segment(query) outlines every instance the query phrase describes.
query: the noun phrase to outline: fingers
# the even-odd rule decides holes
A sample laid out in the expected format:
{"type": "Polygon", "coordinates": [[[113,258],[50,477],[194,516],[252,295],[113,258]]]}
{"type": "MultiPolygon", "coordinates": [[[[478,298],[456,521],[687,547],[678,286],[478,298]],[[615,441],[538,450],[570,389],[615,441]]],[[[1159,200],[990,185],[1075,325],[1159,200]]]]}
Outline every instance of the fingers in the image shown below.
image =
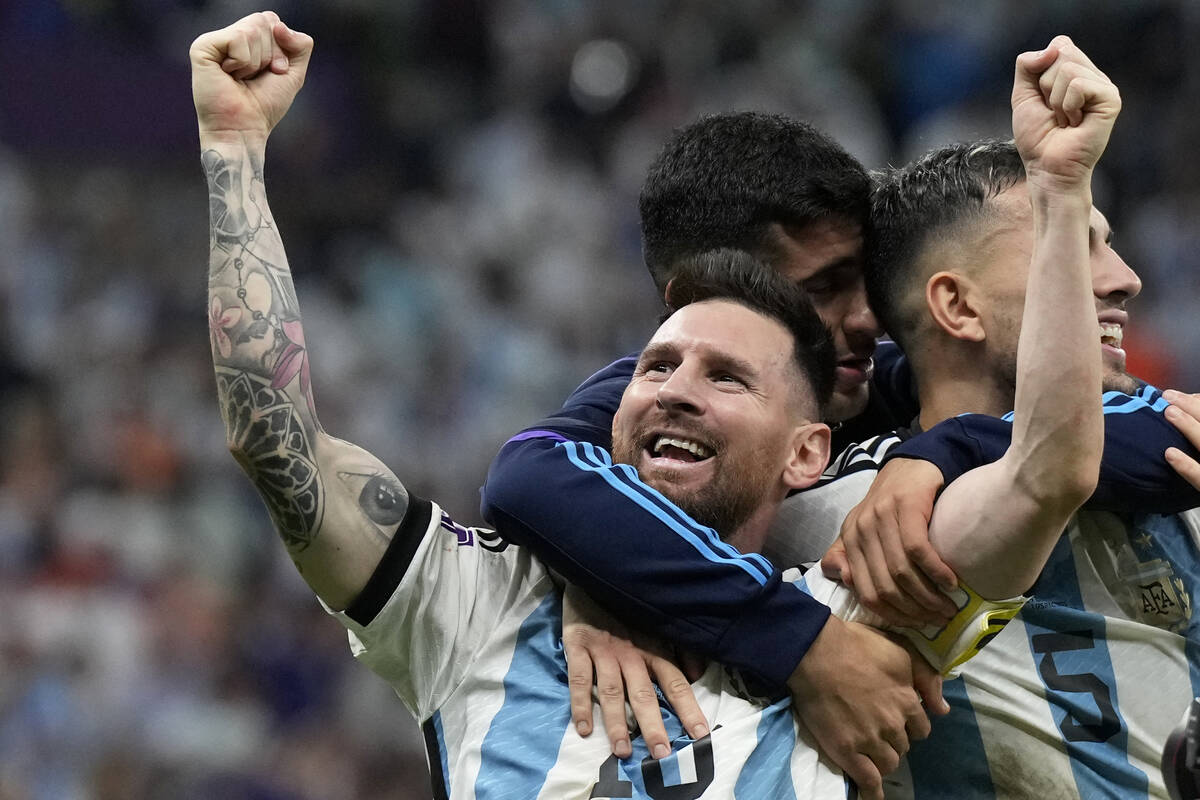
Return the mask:
{"type": "Polygon", "coordinates": [[[901,509],[895,527],[895,535],[882,540],[882,544],[890,573],[899,594],[897,598],[886,598],[894,605],[901,600],[907,601],[905,608],[923,624],[943,624],[951,619],[957,611],[955,604],[941,591],[927,575],[926,565],[933,567],[944,577],[945,572],[954,573],[940,558],[929,541],[927,523],[924,518],[901,509]]]}
{"type": "MultiPolygon", "coordinates": [[[[950,712],[949,704],[945,701],[942,690],[943,684],[943,677],[922,657],[916,655],[912,657],[913,669],[913,685],[920,697],[925,711],[939,715],[943,715],[950,712]]],[[[920,716],[924,723],[924,734],[920,735],[920,727],[914,728],[910,719],[909,735],[916,739],[926,738],[930,730],[928,716],[923,712],[920,716]]]]}
{"type": "Polygon", "coordinates": [[[1171,404],[1165,411],[1165,417],[1190,441],[1193,446],[1200,447],[1200,401],[1200,395],[1187,394],[1173,390],[1166,390],[1163,394],[1164,398],[1171,404]]]}
{"type": "Polygon", "coordinates": [[[840,759],[834,757],[834,761],[839,764],[848,777],[854,782],[858,789],[860,798],[864,800],[883,800],[882,776],[879,770],[868,756],[860,753],[855,753],[840,759]]]}
{"type": "Polygon", "coordinates": [[[1069,37],[1060,35],[1054,38],[1037,62],[1043,69],[1037,76],[1038,90],[1047,106],[1052,110],[1058,127],[1073,127],[1081,124],[1089,106],[1116,103],[1119,110],[1119,94],[1112,82],[1069,37]],[[1056,52],[1055,57],[1046,63],[1045,53],[1056,52]]]}
{"type": "MultiPolygon", "coordinates": [[[[683,671],[668,659],[658,656],[653,656],[648,659],[647,664],[664,696],[675,711],[688,735],[696,741],[709,734],[709,727],[705,716],[696,699],[688,678],[683,671]]],[[[655,716],[661,726],[661,713],[656,706],[655,716]]],[[[646,727],[638,717],[644,737],[646,734],[646,727]]],[[[655,752],[651,745],[651,753],[655,752]]]]}
{"type": "Polygon", "coordinates": [[[820,561],[823,575],[830,580],[839,580],[849,587],[853,587],[849,562],[846,556],[845,546],[840,535],[822,557],[820,561]]]}
{"type": "Polygon", "coordinates": [[[278,74],[285,74],[291,66],[291,59],[301,55],[307,56],[307,52],[311,50],[311,37],[288,28],[274,12],[267,11],[248,15],[229,27],[205,36],[211,36],[211,44],[222,70],[238,80],[247,80],[267,69],[278,74]]]}
{"type": "Polygon", "coordinates": [[[1195,488],[1200,489],[1200,463],[1177,448],[1171,447],[1165,451],[1165,458],[1172,468],[1195,488]]]}
{"type": "Polygon", "coordinates": [[[860,527],[869,524],[869,528],[846,538],[847,552],[852,572],[856,577],[855,590],[860,600],[867,608],[883,617],[889,623],[905,627],[919,627],[924,614],[920,606],[898,588],[893,574],[902,572],[899,565],[894,569],[889,562],[885,547],[896,541],[899,533],[889,516],[864,515],[857,520],[860,527]]]}
{"type": "Polygon", "coordinates": [[[1044,91],[1040,85],[1039,79],[1055,62],[1058,57],[1058,49],[1052,41],[1050,46],[1040,51],[1025,52],[1018,55],[1016,60],[1012,99],[1012,103],[1014,107],[1027,100],[1036,99],[1040,101],[1048,92],[1044,91]]]}
{"type": "Polygon", "coordinates": [[[568,633],[564,632],[564,654],[567,660],[569,692],[572,722],[580,736],[587,736],[592,732],[593,716],[592,690],[594,673],[593,663],[585,647],[580,646],[568,633]]]}
{"type": "MultiPolygon", "coordinates": [[[[1193,447],[1200,447],[1200,395],[1187,394],[1173,390],[1166,390],[1163,397],[1171,403],[1164,412],[1165,417],[1186,437],[1193,447]]],[[[1165,457],[1169,464],[1186,480],[1200,490],[1200,463],[1194,458],[1177,447],[1170,447],[1165,452],[1165,457]]]]}
{"type": "Polygon", "coordinates": [[[302,32],[293,30],[281,21],[277,21],[273,26],[274,40],[276,46],[283,57],[282,66],[285,72],[289,65],[293,64],[298,60],[307,60],[312,50],[314,43],[312,37],[302,32]]]}
{"type": "Polygon", "coordinates": [[[622,678],[620,664],[613,658],[597,658],[595,662],[596,688],[601,710],[601,717],[613,753],[620,758],[627,758],[632,754],[632,750],[625,710],[625,686],[622,678]]]}
{"type": "Polygon", "coordinates": [[[651,681],[648,665],[638,652],[629,647],[620,660],[620,667],[625,686],[626,693],[641,735],[649,751],[654,758],[665,758],[671,751],[670,740],[667,735],[657,694],[651,681]]]}

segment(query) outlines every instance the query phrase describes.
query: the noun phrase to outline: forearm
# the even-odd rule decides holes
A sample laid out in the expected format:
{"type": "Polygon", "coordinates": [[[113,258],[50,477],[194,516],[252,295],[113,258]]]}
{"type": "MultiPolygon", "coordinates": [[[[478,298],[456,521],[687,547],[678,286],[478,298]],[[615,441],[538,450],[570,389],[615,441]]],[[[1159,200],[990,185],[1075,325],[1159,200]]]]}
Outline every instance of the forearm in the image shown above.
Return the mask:
{"type": "Polygon", "coordinates": [[[1071,192],[1044,192],[1031,185],[1035,238],[1017,359],[1017,382],[1014,406],[1013,444],[1005,457],[1015,460],[1014,473],[1038,502],[1073,510],[1094,490],[1103,444],[1103,420],[1101,410],[1101,365],[1095,307],[1091,289],[1089,242],[1090,189],[1085,185],[1071,192]]]}
{"type": "Polygon", "coordinates": [[[210,252],[208,296],[210,334],[220,407],[230,451],[258,489],[288,553],[314,591],[334,608],[345,607],[366,583],[402,516],[408,497],[394,476],[371,454],[325,435],[317,418],[310,379],[309,358],[297,298],[281,238],[266,201],[263,180],[264,138],[223,133],[202,135],[202,160],[208,184],[210,215],[210,252]]]}
{"type": "MultiPolygon", "coordinates": [[[[1096,490],[1085,504],[1086,508],[1122,512],[1176,513],[1200,505],[1200,491],[1178,475],[1161,456],[1171,446],[1193,455],[1197,450],[1163,415],[1167,403],[1156,389],[1146,386],[1134,396],[1112,391],[1104,393],[1104,450],[1096,490]]],[[[945,485],[949,485],[971,469],[1000,460],[1011,443],[1012,423],[1004,419],[978,414],[968,414],[946,420],[924,433],[900,444],[886,458],[913,458],[929,461],[941,471],[945,485]]]]}

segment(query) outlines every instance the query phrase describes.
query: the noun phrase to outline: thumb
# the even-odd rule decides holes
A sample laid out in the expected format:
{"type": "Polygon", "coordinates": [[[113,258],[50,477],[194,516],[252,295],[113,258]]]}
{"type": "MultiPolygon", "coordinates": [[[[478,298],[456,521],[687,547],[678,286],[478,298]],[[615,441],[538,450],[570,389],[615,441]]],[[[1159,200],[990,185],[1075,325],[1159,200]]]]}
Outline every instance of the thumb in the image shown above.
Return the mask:
{"type": "Polygon", "coordinates": [[[1040,51],[1029,51],[1021,53],[1017,57],[1015,67],[1015,75],[1012,99],[1014,106],[1020,101],[1035,97],[1044,102],[1038,80],[1039,76],[1049,68],[1059,56],[1059,48],[1053,44],[1040,51]]]}
{"type": "Polygon", "coordinates": [[[845,584],[851,585],[850,568],[849,562],[845,552],[845,546],[840,536],[829,548],[823,556],[820,562],[823,575],[830,580],[839,580],[845,584]]]}
{"type": "Polygon", "coordinates": [[[307,34],[290,29],[284,22],[278,20],[273,27],[272,31],[275,45],[278,49],[280,58],[286,59],[294,63],[297,59],[306,60],[311,53],[313,45],[313,38],[307,34]]]}
{"type": "Polygon", "coordinates": [[[942,691],[943,683],[943,677],[919,655],[912,655],[913,669],[913,681],[914,687],[918,692],[927,711],[935,714],[942,715],[949,713],[950,707],[944,698],[942,691]]]}

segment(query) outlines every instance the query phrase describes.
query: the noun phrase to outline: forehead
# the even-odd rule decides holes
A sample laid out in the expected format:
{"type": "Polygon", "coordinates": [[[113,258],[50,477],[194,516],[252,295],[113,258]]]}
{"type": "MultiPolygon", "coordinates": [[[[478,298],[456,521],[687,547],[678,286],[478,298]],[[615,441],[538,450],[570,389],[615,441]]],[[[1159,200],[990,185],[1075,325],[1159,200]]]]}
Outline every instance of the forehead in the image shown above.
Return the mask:
{"type": "Polygon", "coordinates": [[[782,323],[734,301],[723,299],[711,299],[690,304],[678,310],[662,324],[652,337],[646,347],[647,352],[668,349],[710,356],[726,356],[739,359],[762,368],[786,364],[791,357],[793,342],[791,334],[782,323]]]}
{"type": "Polygon", "coordinates": [[[861,269],[863,238],[862,225],[850,219],[836,216],[818,220],[799,227],[775,225],[774,230],[777,245],[782,253],[777,267],[783,275],[794,282],[801,282],[828,268],[838,266],[850,266],[861,269]]]}

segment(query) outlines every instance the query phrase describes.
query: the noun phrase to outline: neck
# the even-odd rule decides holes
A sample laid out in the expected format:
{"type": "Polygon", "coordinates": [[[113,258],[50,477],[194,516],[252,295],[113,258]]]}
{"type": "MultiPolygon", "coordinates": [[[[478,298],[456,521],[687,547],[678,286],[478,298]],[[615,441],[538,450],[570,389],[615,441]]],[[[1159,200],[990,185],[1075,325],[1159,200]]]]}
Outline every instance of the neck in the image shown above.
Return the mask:
{"type": "Polygon", "coordinates": [[[733,533],[722,537],[725,542],[735,547],[742,553],[761,553],[763,549],[770,529],[770,525],[779,511],[780,502],[770,502],[761,504],[758,510],[733,533]]]}
{"type": "Polygon", "coordinates": [[[1014,388],[999,380],[988,367],[988,361],[981,348],[969,347],[956,352],[933,353],[924,368],[919,371],[918,392],[921,412],[919,418],[920,427],[926,431],[943,420],[965,413],[974,413],[1000,416],[1012,410],[1014,388]]]}

